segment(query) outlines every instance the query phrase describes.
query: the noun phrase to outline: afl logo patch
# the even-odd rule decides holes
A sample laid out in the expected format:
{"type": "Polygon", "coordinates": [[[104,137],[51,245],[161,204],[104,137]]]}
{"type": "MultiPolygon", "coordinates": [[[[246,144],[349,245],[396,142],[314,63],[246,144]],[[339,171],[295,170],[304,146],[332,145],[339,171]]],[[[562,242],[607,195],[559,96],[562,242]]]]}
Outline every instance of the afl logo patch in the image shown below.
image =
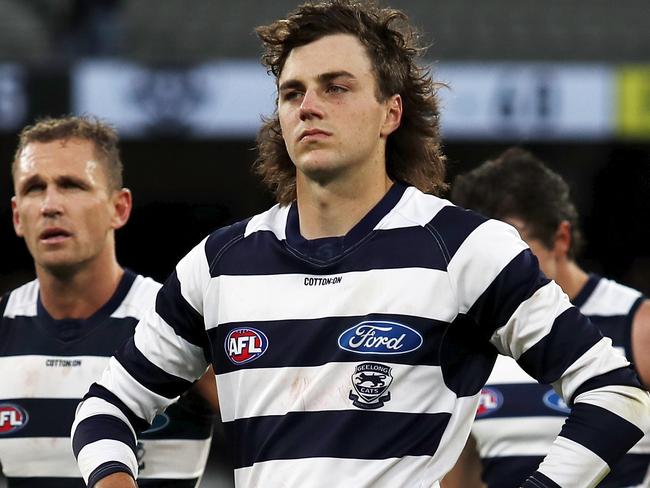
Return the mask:
{"type": "Polygon", "coordinates": [[[28,423],[29,417],[26,411],[22,408],[14,404],[5,403],[0,405],[0,435],[13,433],[21,429],[28,423]]]}
{"type": "Polygon", "coordinates": [[[570,408],[566,404],[562,398],[552,389],[551,389],[545,393],[543,397],[543,403],[548,407],[554,410],[564,413],[570,413],[570,408]]]}
{"type": "Polygon", "coordinates": [[[492,388],[485,387],[481,390],[479,402],[476,413],[476,418],[482,417],[495,412],[503,405],[503,396],[499,390],[492,388]]]}
{"type": "Polygon", "coordinates": [[[401,354],[410,352],[419,348],[423,342],[422,336],[412,328],[398,323],[383,321],[365,321],[346,330],[339,336],[338,343],[340,348],[352,352],[362,354],[401,354]]]}
{"type": "Polygon", "coordinates": [[[233,364],[238,365],[248,363],[257,359],[264,354],[268,347],[268,339],[264,333],[254,328],[238,328],[232,330],[226,337],[224,345],[227,356],[233,364]]]}

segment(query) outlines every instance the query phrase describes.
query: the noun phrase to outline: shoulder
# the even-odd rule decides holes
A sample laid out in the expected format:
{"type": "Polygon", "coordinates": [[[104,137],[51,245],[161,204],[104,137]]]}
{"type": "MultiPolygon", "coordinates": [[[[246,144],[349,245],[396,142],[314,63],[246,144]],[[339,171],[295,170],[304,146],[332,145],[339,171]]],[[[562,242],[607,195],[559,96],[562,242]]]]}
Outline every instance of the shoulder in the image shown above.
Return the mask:
{"type": "Polygon", "coordinates": [[[116,310],[110,315],[115,318],[122,318],[131,317],[139,319],[155,304],[155,299],[158,292],[162,285],[151,278],[137,274],[128,292],[116,310]]]}
{"type": "Polygon", "coordinates": [[[17,316],[35,316],[37,313],[37,304],[39,289],[39,285],[38,280],[33,280],[3,295],[0,301],[0,309],[3,318],[13,318],[17,316]]]}
{"type": "Polygon", "coordinates": [[[580,308],[581,312],[585,315],[592,316],[601,316],[624,315],[634,312],[643,299],[642,293],[632,288],[606,278],[598,277],[598,281],[592,292],[580,308]]]}

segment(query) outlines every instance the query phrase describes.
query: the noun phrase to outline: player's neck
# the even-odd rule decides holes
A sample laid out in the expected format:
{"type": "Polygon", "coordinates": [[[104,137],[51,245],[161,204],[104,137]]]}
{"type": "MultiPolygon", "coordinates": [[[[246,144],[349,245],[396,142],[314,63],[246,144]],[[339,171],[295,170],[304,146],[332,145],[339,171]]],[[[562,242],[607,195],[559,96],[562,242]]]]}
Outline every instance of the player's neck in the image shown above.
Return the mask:
{"type": "Polygon", "coordinates": [[[588,280],[588,274],[583,270],[572,260],[567,259],[559,266],[555,280],[558,284],[569,297],[570,301],[574,299],[586,284],[588,280]]]}
{"type": "Polygon", "coordinates": [[[342,236],[348,233],[386,194],[393,183],[384,172],[383,173],[371,179],[358,179],[348,178],[344,181],[338,181],[325,185],[321,185],[299,178],[297,182],[297,203],[300,221],[300,231],[302,236],[307,239],[342,236]]]}
{"type": "Polygon", "coordinates": [[[41,303],[50,315],[56,319],[70,318],[77,319],[84,319],[90,317],[112,297],[124,273],[113,255],[112,260],[95,260],[69,273],[57,272],[51,272],[37,265],[36,272],[39,283],[41,303]]]}

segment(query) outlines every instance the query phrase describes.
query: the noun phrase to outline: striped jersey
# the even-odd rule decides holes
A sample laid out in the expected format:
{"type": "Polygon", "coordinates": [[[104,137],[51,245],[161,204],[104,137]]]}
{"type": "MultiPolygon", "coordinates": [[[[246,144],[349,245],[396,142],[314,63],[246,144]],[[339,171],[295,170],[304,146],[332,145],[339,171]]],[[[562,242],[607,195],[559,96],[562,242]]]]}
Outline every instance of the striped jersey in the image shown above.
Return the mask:
{"type": "MultiPolygon", "coordinates": [[[[39,282],[35,280],[14,290],[3,298],[1,306],[0,338],[0,462],[9,487],[50,488],[85,487],[71,448],[70,431],[77,406],[93,381],[99,379],[111,356],[134,332],[135,326],[146,310],[152,306],[161,284],[126,270],[112,298],[88,319],[53,319],[44,308],[39,297],[39,282]]],[[[196,400],[188,396],[171,405],[167,411],[156,417],[149,431],[142,433],[135,445],[141,487],[195,487],[204,469],[211,441],[212,423],[211,417],[200,409],[196,400]]]]}
{"type": "MultiPolygon", "coordinates": [[[[516,488],[536,469],[560,431],[569,411],[566,404],[550,385],[539,384],[527,374],[510,357],[498,356],[494,369],[482,393],[476,419],[472,430],[483,465],[483,479],[490,488],[516,488]]],[[[587,282],[572,302],[612,341],[615,348],[632,360],[630,337],[633,318],[644,298],[640,292],[596,275],[590,275],[587,282]]],[[[650,463],[650,436],[645,436],[613,467],[611,473],[597,486],[605,488],[641,487],[650,463]]]]}
{"type": "Polygon", "coordinates": [[[248,220],[214,232],[182,259],[157,296],[155,309],[140,322],[133,339],[113,357],[101,380],[90,388],[88,399],[80,405],[73,427],[73,446],[81,470],[90,485],[113,471],[138,471],[133,446],[135,434],[212,363],[216,373],[221,413],[232,455],[236,488],[349,487],[361,488],[432,487],[453,466],[469,434],[480,395],[499,351],[514,356],[534,377],[555,383],[576,406],[556,450],[527,486],[584,486],[574,481],[600,477],[606,469],[593,430],[605,426],[620,433],[607,447],[606,460],[617,458],[640,438],[647,425],[648,400],[624,357],[613,353],[610,344],[568,301],[559,288],[540,274],[535,258],[513,228],[454,206],[447,201],[396,183],[376,206],[343,237],[306,240],[300,235],[297,205],[277,206],[248,220]],[[572,341],[565,341],[565,324],[572,329],[572,341]],[[567,471],[564,459],[573,461],[567,471]]]}

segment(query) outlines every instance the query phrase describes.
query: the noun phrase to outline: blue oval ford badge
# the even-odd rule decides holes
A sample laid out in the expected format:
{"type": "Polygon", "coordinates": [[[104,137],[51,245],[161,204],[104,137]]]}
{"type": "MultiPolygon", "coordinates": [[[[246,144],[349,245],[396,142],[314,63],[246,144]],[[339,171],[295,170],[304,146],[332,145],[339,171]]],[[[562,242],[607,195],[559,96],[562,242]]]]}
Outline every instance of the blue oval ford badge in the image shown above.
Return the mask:
{"type": "Polygon", "coordinates": [[[423,342],[422,336],[412,328],[398,323],[383,321],[365,321],[346,330],[338,337],[338,343],[340,348],[351,352],[363,354],[401,354],[413,351],[419,348],[423,342]]]}
{"type": "Polygon", "coordinates": [[[566,404],[562,398],[552,389],[548,390],[543,397],[543,403],[548,407],[554,410],[565,413],[569,413],[571,410],[566,404]]]}

